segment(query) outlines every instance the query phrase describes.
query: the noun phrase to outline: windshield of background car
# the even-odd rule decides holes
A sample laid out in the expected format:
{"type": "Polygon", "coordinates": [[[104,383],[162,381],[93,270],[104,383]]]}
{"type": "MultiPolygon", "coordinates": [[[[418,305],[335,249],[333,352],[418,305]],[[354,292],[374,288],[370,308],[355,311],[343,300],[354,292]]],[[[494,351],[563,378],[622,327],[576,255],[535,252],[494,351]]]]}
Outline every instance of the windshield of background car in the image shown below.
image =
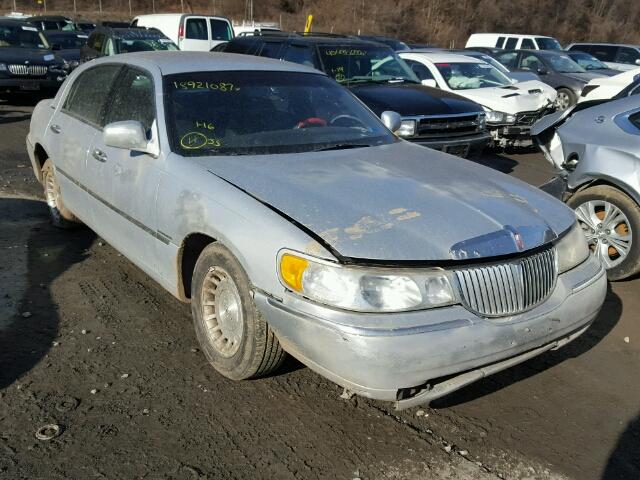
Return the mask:
{"type": "Polygon", "coordinates": [[[553,38],[543,37],[536,37],[536,41],[540,50],[562,50],[561,46],[557,40],[553,38]]]}
{"type": "Polygon", "coordinates": [[[436,63],[435,65],[442,76],[452,90],[458,90],[506,86],[512,83],[506,76],[497,69],[491,65],[486,63],[436,63]]]}
{"type": "Polygon", "coordinates": [[[79,35],[72,34],[68,35],[54,34],[48,34],[50,33],[44,35],[48,40],[50,44],[60,46],[60,48],[64,50],[69,49],[79,49],[87,43],[88,36],[83,34],[77,34],[79,35]]]}
{"type": "Polygon", "coordinates": [[[596,58],[589,54],[585,53],[571,53],[570,58],[583,68],[587,70],[604,69],[609,68],[601,62],[596,58]]]}
{"type": "Polygon", "coordinates": [[[397,140],[375,115],[354,98],[352,94],[324,75],[278,71],[217,71],[175,74],[164,77],[167,129],[173,151],[184,156],[253,155],[304,152],[326,149],[389,144],[397,140]]]}
{"type": "Polygon", "coordinates": [[[575,62],[567,55],[561,55],[551,54],[544,57],[549,63],[554,71],[562,73],[584,73],[585,71],[582,67],[575,62]]]}
{"type": "Polygon", "coordinates": [[[157,35],[150,35],[146,30],[141,30],[138,32],[131,32],[126,35],[116,39],[119,53],[128,53],[146,51],[165,51],[169,50],[173,51],[178,50],[178,47],[168,38],[157,35]]]}
{"type": "Polygon", "coordinates": [[[0,47],[13,47],[39,49],[49,49],[49,45],[45,37],[40,33],[36,27],[23,25],[16,25],[0,24],[0,47]]]}
{"type": "Polygon", "coordinates": [[[392,81],[408,81],[414,83],[419,83],[418,79],[410,68],[388,47],[364,45],[319,45],[319,51],[325,73],[331,76],[340,83],[347,85],[355,83],[377,82],[384,83],[392,81]]]}

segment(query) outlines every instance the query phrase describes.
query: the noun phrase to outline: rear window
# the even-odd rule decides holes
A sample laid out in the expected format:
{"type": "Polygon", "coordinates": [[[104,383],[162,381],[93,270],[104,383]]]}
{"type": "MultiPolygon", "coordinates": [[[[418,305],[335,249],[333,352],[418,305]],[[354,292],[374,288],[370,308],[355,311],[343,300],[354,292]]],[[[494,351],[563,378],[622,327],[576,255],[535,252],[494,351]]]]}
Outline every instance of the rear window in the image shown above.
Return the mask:
{"type": "Polygon", "coordinates": [[[533,40],[526,38],[522,39],[522,40],[520,48],[523,49],[534,49],[536,48],[534,44],[533,40]]]}
{"type": "Polygon", "coordinates": [[[505,37],[498,37],[497,41],[495,46],[498,48],[503,48],[504,43],[505,41],[505,37]]]}
{"type": "Polygon", "coordinates": [[[227,41],[234,37],[231,28],[231,27],[227,21],[215,19],[210,19],[211,34],[213,40],[218,40],[227,41]]]}

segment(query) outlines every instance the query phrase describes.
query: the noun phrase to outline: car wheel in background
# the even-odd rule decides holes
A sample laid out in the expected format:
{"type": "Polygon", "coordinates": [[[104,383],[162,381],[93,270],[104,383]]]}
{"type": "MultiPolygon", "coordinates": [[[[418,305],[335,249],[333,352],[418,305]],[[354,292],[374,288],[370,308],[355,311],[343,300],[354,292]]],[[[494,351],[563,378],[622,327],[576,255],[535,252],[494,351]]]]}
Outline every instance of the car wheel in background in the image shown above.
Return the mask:
{"type": "Polygon", "coordinates": [[[559,88],[557,91],[557,96],[556,103],[558,110],[565,110],[576,104],[577,98],[574,92],[569,89],[565,88],[559,88]]]}
{"type": "Polygon", "coordinates": [[[191,293],[192,314],[197,337],[206,357],[214,368],[223,375],[234,380],[239,380],[263,376],[277,369],[282,363],[286,355],[273,332],[257,310],[252,298],[249,279],[241,265],[227,249],[217,243],[213,243],[204,249],[197,262],[193,273],[191,293]]]}
{"type": "Polygon", "coordinates": [[[47,159],[43,165],[42,172],[43,183],[45,199],[49,209],[51,221],[55,227],[66,229],[77,227],[81,222],[64,204],[58,183],[56,178],[53,164],[51,160],[47,159]]]}
{"type": "Polygon", "coordinates": [[[620,280],[640,272],[640,208],[636,202],[624,193],[613,187],[605,185],[600,185],[587,188],[577,193],[566,203],[575,210],[579,222],[584,231],[591,249],[603,263],[606,269],[610,280],[620,280]]]}

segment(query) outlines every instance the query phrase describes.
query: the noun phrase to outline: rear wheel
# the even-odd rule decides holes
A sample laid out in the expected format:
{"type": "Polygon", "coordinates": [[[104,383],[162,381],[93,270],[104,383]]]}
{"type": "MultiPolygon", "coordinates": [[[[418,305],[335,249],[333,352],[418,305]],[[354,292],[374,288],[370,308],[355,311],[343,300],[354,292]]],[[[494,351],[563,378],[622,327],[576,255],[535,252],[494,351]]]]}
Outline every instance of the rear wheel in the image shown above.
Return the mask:
{"type": "Polygon", "coordinates": [[[44,164],[42,169],[42,173],[44,192],[45,197],[49,210],[51,221],[53,225],[59,228],[67,229],[75,227],[81,222],[65,205],[61,194],[59,185],[57,181],[52,161],[48,158],[44,164]]]}
{"type": "Polygon", "coordinates": [[[569,89],[565,88],[559,88],[557,91],[557,97],[556,102],[559,110],[565,110],[576,104],[577,98],[574,92],[569,89]]]}
{"type": "Polygon", "coordinates": [[[620,280],[640,272],[640,239],[637,238],[640,233],[640,208],[635,201],[619,190],[613,187],[605,185],[600,185],[582,190],[568,200],[567,204],[575,210],[579,222],[587,238],[590,248],[603,263],[606,269],[610,280],[620,280]]]}
{"type": "Polygon", "coordinates": [[[192,314],[197,337],[205,355],[213,367],[223,375],[234,380],[239,380],[264,376],[277,369],[285,359],[285,355],[275,335],[258,311],[253,301],[249,286],[249,280],[241,265],[227,249],[220,245],[214,243],[205,248],[198,260],[193,273],[191,297],[192,301],[192,314]]]}

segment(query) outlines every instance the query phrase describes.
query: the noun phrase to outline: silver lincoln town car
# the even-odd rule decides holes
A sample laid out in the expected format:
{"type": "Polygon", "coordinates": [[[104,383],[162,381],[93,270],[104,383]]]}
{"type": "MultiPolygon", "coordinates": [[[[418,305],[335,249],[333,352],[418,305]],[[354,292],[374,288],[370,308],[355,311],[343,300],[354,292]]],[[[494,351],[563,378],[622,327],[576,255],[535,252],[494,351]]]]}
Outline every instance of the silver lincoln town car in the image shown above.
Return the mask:
{"type": "Polygon", "coordinates": [[[480,165],[403,141],[390,132],[399,127],[399,115],[384,111],[382,121],[345,89],[320,72],[301,65],[250,56],[184,52],[144,52],[91,61],[74,70],[54,99],[40,102],[35,109],[26,143],[35,174],[42,183],[54,225],[64,227],[85,223],[180,300],[191,303],[195,331],[209,362],[224,376],[237,380],[269,374],[281,364],[287,352],[353,394],[395,402],[398,409],[430,401],[469,383],[567,343],[585,331],[597,315],[606,294],[606,274],[600,262],[591,254],[572,210],[540,190],[480,165]]]}

